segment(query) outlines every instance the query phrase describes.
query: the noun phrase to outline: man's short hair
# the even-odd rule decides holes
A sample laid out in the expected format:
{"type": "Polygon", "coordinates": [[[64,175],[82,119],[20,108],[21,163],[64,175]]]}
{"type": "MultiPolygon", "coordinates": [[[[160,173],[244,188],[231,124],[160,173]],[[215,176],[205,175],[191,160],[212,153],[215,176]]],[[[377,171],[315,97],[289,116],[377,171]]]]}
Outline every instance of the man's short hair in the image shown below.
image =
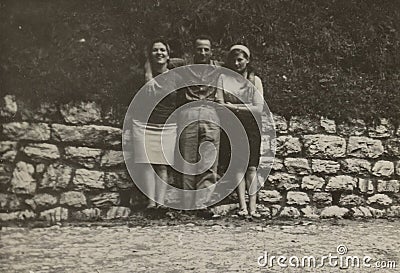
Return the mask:
{"type": "Polygon", "coordinates": [[[211,36],[204,34],[199,34],[201,35],[197,35],[194,39],[193,42],[193,46],[195,46],[197,40],[206,40],[210,41],[211,45],[213,41],[212,40],[211,36]]]}

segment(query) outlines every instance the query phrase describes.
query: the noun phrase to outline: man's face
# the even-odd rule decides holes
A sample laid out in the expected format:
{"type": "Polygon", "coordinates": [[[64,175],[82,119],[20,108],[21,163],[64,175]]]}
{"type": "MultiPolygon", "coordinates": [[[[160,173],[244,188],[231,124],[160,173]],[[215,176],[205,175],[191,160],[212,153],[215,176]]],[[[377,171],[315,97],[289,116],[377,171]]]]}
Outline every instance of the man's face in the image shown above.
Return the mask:
{"type": "Polygon", "coordinates": [[[209,64],[212,54],[211,47],[211,43],[209,40],[198,39],[195,43],[194,62],[197,64],[209,64]]]}

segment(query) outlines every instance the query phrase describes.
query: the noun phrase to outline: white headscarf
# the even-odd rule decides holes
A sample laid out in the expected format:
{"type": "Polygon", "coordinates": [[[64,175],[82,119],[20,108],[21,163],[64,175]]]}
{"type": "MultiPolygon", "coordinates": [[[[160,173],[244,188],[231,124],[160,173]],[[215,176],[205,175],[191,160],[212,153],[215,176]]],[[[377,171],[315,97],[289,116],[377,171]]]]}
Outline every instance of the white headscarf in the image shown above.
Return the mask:
{"type": "Polygon", "coordinates": [[[235,45],[233,45],[230,49],[229,51],[231,52],[233,50],[237,49],[241,50],[246,53],[249,58],[250,58],[250,50],[248,49],[249,48],[243,45],[237,44],[235,45]]]}

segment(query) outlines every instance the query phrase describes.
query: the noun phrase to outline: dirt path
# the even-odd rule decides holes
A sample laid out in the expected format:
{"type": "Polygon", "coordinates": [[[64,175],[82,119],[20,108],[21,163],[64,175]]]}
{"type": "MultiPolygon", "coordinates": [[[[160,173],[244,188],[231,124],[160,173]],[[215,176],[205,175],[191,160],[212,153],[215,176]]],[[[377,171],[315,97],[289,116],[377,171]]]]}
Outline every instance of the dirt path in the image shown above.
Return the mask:
{"type": "Polygon", "coordinates": [[[1,231],[1,245],[0,272],[7,272],[189,272],[338,272],[340,267],[330,267],[327,260],[323,268],[299,268],[289,267],[285,269],[278,266],[276,260],[273,267],[260,267],[256,260],[267,251],[269,256],[273,255],[296,256],[300,258],[306,255],[314,255],[318,262],[324,254],[338,255],[337,250],[338,245],[345,245],[349,251],[344,256],[357,255],[360,259],[367,255],[372,257],[370,264],[375,267],[375,261],[395,261],[398,269],[352,268],[340,272],[398,272],[400,260],[400,241],[399,237],[400,221],[377,220],[364,222],[358,221],[288,222],[257,222],[220,220],[216,221],[206,220],[170,222],[152,220],[135,227],[135,222],[123,223],[105,223],[88,226],[69,225],[61,227],[57,226],[46,228],[33,228],[3,227],[1,231]]]}

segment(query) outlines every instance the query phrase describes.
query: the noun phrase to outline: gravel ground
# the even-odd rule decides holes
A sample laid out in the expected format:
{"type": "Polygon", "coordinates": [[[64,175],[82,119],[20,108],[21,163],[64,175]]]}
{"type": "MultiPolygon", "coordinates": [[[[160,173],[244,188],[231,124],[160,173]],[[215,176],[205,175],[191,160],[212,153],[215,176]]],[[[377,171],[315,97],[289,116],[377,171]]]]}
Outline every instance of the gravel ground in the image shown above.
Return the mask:
{"type": "MultiPolygon", "coordinates": [[[[188,219],[179,220],[133,219],[123,222],[72,223],[49,227],[19,227],[13,226],[3,227],[1,231],[0,272],[220,272],[338,272],[340,267],[329,266],[328,260],[322,268],[305,267],[301,268],[288,267],[283,269],[274,260],[274,267],[259,266],[257,260],[267,251],[269,257],[283,255],[287,257],[296,256],[300,259],[304,256],[314,255],[319,265],[322,256],[330,254],[342,257],[357,256],[361,259],[367,255],[371,257],[371,268],[350,268],[339,272],[400,272],[400,241],[399,237],[400,221],[379,220],[363,221],[342,220],[338,221],[253,221],[229,218],[216,220],[188,219]],[[376,261],[387,262],[396,261],[397,269],[376,269],[376,261]],[[345,245],[348,250],[347,254],[339,255],[336,248],[340,245],[345,245]]],[[[261,264],[266,260],[260,259],[261,264]]],[[[288,260],[283,262],[288,265],[288,260]]]]}

